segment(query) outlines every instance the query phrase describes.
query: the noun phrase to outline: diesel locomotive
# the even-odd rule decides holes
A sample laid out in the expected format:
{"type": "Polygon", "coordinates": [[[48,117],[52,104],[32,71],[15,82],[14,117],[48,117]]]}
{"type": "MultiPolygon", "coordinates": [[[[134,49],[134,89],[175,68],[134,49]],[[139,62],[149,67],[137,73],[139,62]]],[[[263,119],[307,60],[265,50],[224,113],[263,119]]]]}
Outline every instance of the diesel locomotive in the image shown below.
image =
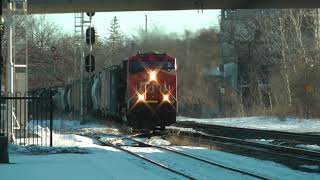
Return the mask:
{"type": "MultiPolygon", "coordinates": [[[[177,67],[176,58],[166,54],[152,52],[148,53],[139,53],[126,59],[119,64],[103,69],[103,70],[85,78],[84,85],[84,107],[86,112],[108,118],[111,117],[135,129],[150,129],[159,128],[163,129],[167,126],[176,122],[177,104],[177,67]]],[[[54,103],[58,109],[67,113],[80,111],[80,82],[76,81],[59,89],[54,96],[54,103]]]]}

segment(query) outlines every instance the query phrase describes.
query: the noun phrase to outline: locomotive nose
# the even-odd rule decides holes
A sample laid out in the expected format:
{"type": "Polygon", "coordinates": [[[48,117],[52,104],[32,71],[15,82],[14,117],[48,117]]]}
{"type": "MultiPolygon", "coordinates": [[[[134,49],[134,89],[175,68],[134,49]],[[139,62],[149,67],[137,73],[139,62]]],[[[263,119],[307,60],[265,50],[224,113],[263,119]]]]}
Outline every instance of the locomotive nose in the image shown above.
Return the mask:
{"type": "Polygon", "coordinates": [[[156,100],[160,100],[161,94],[160,88],[159,84],[158,84],[154,82],[150,82],[147,86],[147,100],[152,100],[150,101],[156,100]]]}

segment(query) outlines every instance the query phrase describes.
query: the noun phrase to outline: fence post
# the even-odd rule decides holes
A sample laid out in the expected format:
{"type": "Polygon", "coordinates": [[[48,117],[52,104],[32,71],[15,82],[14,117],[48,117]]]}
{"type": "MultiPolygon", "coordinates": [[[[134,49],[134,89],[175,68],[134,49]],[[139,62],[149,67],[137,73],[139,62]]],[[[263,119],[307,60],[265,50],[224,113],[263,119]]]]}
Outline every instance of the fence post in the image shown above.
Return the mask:
{"type": "Polygon", "coordinates": [[[8,138],[1,133],[0,136],[0,163],[9,163],[8,147],[8,138]]]}
{"type": "MultiPolygon", "coordinates": [[[[4,118],[2,118],[2,112],[4,108],[2,96],[2,92],[0,90],[1,95],[0,93],[0,133],[4,133],[4,127],[3,126],[4,122],[1,121],[4,121],[4,118]]],[[[1,75],[0,78],[1,80],[1,75]]],[[[1,83],[0,85],[1,87],[1,83]]]]}
{"type": "Polygon", "coordinates": [[[53,101],[52,92],[50,92],[50,108],[49,106],[50,112],[50,147],[54,146],[53,145],[53,136],[52,138],[53,134],[53,108],[54,110],[53,105],[53,101]]]}

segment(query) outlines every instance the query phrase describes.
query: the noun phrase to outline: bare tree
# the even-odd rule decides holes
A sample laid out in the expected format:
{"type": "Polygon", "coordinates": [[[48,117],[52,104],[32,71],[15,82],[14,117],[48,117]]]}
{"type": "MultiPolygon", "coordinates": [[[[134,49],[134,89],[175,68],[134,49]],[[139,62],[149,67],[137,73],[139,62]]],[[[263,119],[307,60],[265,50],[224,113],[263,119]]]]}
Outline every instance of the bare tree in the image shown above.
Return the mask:
{"type": "Polygon", "coordinates": [[[28,45],[29,81],[29,85],[31,89],[44,87],[64,85],[70,82],[73,76],[74,59],[73,58],[73,50],[74,42],[72,37],[64,34],[60,32],[58,26],[47,19],[45,15],[38,16],[28,16],[26,20],[28,24],[28,45]],[[56,51],[52,53],[51,47],[55,47],[56,51]]]}
{"type": "Polygon", "coordinates": [[[268,59],[275,65],[273,69],[273,77],[271,80],[272,92],[278,105],[283,107],[281,108],[287,107],[286,113],[301,114],[302,110],[306,103],[303,97],[307,94],[303,90],[306,84],[312,84],[313,87],[317,86],[317,83],[312,83],[309,77],[315,75],[316,71],[314,71],[315,65],[318,61],[319,47],[319,38],[318,34],[319,30],[319,13],[317,9],[286,9],[282,10],[275,10],[267,16],[257,18],[259,23],[259,28],[261,32],[261,44],[259,47],[259,56],[263,59],[268,59]],[[288,98],[283,98],[284,95],[288,98]],[[284,86],[286,90],[284,91],[284,86]]]}

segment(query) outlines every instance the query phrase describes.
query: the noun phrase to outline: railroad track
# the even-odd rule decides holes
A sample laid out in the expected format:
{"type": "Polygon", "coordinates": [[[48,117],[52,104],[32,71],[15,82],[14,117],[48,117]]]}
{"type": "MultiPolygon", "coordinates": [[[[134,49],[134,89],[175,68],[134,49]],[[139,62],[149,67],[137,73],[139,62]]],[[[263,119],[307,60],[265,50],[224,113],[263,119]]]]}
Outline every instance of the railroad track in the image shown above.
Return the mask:
{"type": "Polygon", "coordinates": [[[295,141],[312,144],[320,144],[320,135],[311,134],[299,133],[285,132],[269,130],[263,130],[246,128],[232,127],[217,125],[202,124],[194,122],[188,121],[181,121],[183,122],[178,122],[174,125],[177,127],[192,128],[199,130],[212,134],[218,134],[221,136],[231,137],[244,138],[251,138],[253,137],[269,139],[268,138],[279,140],[286,140],[295,141]]]}
{"type": "MultiPolygon", "coordinates": [[[[121,138],[124,139],[131,141],[135,143],[140,147],[146,147],[159,149],[165,151],[172,153],[174,153],[183,157],[187,158],[204,163],[208,165],[213,166],[237,173],[257,179],[261,179],[266,180],[271,178],[266,177],[242,170],[234,168],[218,163],[210,161],[207,160],[199,157],[181,152],[168,147],[165,147],[147,144],[143,142],[133,139],[133,137],[141,136],[139,135],[134,135],[132,136],[125,136],[121,138]]],[[[136,153],[120,146],[112,143],[110,142],[102,141],[101,139],[97,139],[100,143],[104,145],[113,147],[121,151],[123,151],[134,156],[144,160],[157,166],[167,170],[185,178],[193,180],[197,178],[190,175],[177,170],[170,167],[154,160],[146,157],[138,153],[136,153]]]]}
{"type": "MultiPolygon", "coordinates": [[[[237,150],[243,149],[245,151],[250,151],[251,154],[254,154],[256,152],[260,152],[267,155],[267,154],[273,158],[273,160],[278,158],[278,159],[282,158],[286,160],[284,161],[290,164],[287,165],[293,166],[292,164],[298,163],[302,163],[310,165],[320,165],[320,152],[284,146],[277,145],[265,144],[249,141],[241,139],[227,137],[219,136],[203,133],[199,133],[179,131],[178,133],[173,133],[180,137],[193,138],[197,139],[202,142],[206,141],[211,143],[222,147],[225,149],[231,148],[237,150]]],[[[295,164],[294,169],[300,169],[295,164]]]]}

